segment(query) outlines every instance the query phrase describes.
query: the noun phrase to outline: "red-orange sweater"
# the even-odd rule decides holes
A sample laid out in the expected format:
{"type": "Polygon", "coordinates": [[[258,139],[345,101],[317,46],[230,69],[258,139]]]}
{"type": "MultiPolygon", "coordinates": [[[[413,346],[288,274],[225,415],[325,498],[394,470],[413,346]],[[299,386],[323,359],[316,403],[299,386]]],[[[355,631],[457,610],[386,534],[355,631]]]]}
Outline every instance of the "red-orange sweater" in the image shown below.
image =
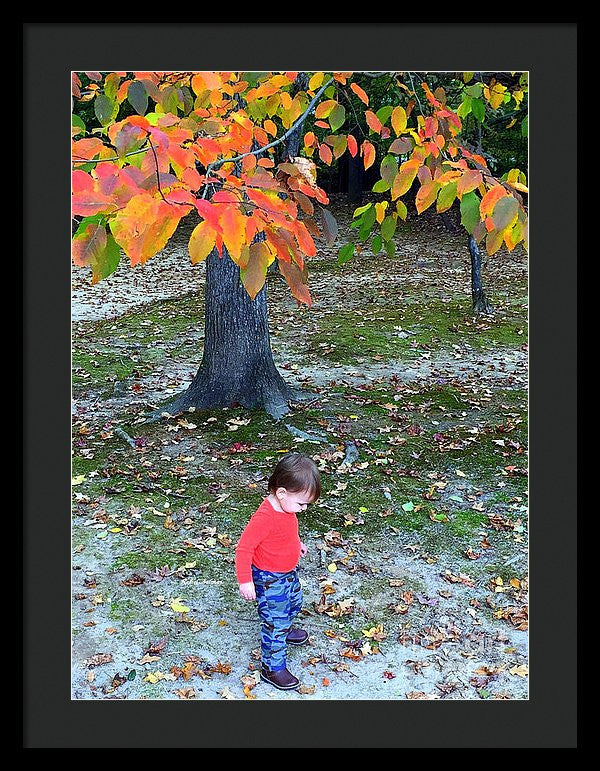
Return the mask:
{"type": "Polygon", "coordinates": [[[277,572],[285,572],[293,570],[299,562],[301,543],[298,532],[298,523],[296,514],[276,511],[268,500],[264,499],[245,527],[236,547],[236,574],[239,584],[252,582],[251,563],[260,569],[277,572]]]}

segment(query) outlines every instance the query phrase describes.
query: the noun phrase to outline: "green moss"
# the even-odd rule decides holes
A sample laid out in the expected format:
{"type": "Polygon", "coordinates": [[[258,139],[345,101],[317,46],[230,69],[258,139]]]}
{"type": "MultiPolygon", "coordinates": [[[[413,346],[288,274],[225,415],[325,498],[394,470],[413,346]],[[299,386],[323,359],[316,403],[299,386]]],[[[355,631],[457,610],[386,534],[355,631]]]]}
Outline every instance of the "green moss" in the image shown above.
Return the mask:
{"type": "Polygon", "coordinates": [[[455,510],[450,516],[448,526],[451,531],[458,535],[473,536],[477,534],[488,522],[486,515],[471,509],[465,509],[463,510],[455,510]]]}
{"type": "Polygon", "coordinates": [[[356,362],[357,356],[408,359],[413,358],[425,350],[447,347],[453,344],[466,345],[479,349],[487,349],[490,345],[513,346],[522,345],[527,339],[526,316],[509,307],[490,316],[473,316],[469,300],[445,302],[438,301],[427,304],[406,301],[400,308],[376,308],[367,312],[343,311],[321,316],[319,320],[319,332],[311,336],[306,348],[306,353],[319,355],[336,362],[356,362]]]}
{"type": "Polygon", "coordinates": [[[141,617],[141,613],[137,602],[129,598],[119,598],[111,601],[111,603],[108,615],[111,620],[123,623],[131,622],[135,621],[141,617]]]}

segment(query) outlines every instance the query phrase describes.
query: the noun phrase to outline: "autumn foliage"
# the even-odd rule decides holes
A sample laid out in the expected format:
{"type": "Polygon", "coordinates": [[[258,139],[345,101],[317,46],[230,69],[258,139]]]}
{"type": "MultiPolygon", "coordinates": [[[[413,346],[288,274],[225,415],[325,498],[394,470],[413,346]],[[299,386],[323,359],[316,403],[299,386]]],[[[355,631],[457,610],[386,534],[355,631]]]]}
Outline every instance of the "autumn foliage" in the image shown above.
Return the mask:
{"type": "MultiPolygon", "coordinates": [[[[72,214],[81,220],[74,236],[72,252],[74,264],[91,268],[94,283],[110,275],[117,267],[122,248],[132,265],[143,264],[165,247],[183,217],[195,211],[199,219],[189,239],[189,259],[198,264],[215,249],[239,265],[242,282],[252,299],[263,287],[268,266],[277,258],[278,266],[297,302],[311,305],[306,259],[316,255],[315,237],[330,243],[335,239],[336,223],[324,207],[329,199],[317,182],[317,158],[328,166],[345,153],[362,158],[366,170],[380,158],[379,178],[372,190],[382,198],[357,209],[352,220],[361,240],[372,238],[373,250],[391,252],[398,219],[405,219],[408,211],[402,198],[417,181],[416,208],[419,214],[434,204],[443,213],[459,200],[462,224],[492,255],[504,244],[510,251],[521,241],[527,246],[527,216],[522,194],[527,193],[525,174],[516,168],[499,180],[491,172],[484,157],[461,144],[462,115],[498,107],[510,99],[520,106],[524,85],[510,91],[496,82],[480,85],[481,99],[466,94],[455,112],[448,104],[444,90],[421,83],[424,103],[396,72],[398,103],[371,109],[370,98],[353,73],[310,73],[306,90],[299,87],[296,72],[247,73],[233,72],[90,72],[73,74],[73,99],[91,103],[99,127],[89,129],[78,114],[73,117],[72,214]],[[294,130],[299,131],[310,116],[310,130],[304,131],[300,154],[277,163],[277,150],[294,130]],[[367,132],[359,142],[350,131],[349,105],[361,105],[367,132]]],[[[353,256],[353,243],[340,249],[339,263],[353,256]]]]}

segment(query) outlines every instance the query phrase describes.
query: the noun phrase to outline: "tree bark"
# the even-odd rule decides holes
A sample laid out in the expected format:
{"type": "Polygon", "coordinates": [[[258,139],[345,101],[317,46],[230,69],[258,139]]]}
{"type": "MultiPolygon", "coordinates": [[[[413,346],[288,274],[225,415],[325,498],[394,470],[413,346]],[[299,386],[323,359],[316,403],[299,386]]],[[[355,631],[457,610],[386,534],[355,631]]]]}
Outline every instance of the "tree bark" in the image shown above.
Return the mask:
{"type": "Polygon", "coordinates": [[[469,250],[471,257],[471,277],[472,295],[473,313],[483,313],[488,314],[494,311],[488,300],[482,285],[481,274],[481,255],[475,238],[469,234],[468,243],[469,250]]]}
{"type": "Polygon", "coordinates": [[[262,408],[276,419],[290,411],[288,402],[306,399],[309,394],[286,384],[275,366],[270,346],[265,285],[252,302],[241,281],[239,268],[229,257],[224,246],[222,259],[215,248],[207,258],[204,350],[201,364],[190,386],[172,402],[156,411],[150,418],[157,419],[165,413],[174,416],[191,408],[202,409],[240,405],[246,408],[262,408]]]}

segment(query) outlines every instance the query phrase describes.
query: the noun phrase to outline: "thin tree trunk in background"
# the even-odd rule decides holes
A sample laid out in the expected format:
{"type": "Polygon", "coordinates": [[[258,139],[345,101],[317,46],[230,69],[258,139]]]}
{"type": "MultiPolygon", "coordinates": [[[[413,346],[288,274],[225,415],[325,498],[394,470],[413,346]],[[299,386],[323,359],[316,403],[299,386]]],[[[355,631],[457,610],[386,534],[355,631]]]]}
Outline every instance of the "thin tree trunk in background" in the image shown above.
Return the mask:
{"type": "Polygon", "coordinates": [[[482,285],[481,274],[481,255],[475,238],[469,234],[468,245],[471,258],[471,277],[472,295],[473,313],[492,313],[493,309],[488,300],[482,285]]]}

